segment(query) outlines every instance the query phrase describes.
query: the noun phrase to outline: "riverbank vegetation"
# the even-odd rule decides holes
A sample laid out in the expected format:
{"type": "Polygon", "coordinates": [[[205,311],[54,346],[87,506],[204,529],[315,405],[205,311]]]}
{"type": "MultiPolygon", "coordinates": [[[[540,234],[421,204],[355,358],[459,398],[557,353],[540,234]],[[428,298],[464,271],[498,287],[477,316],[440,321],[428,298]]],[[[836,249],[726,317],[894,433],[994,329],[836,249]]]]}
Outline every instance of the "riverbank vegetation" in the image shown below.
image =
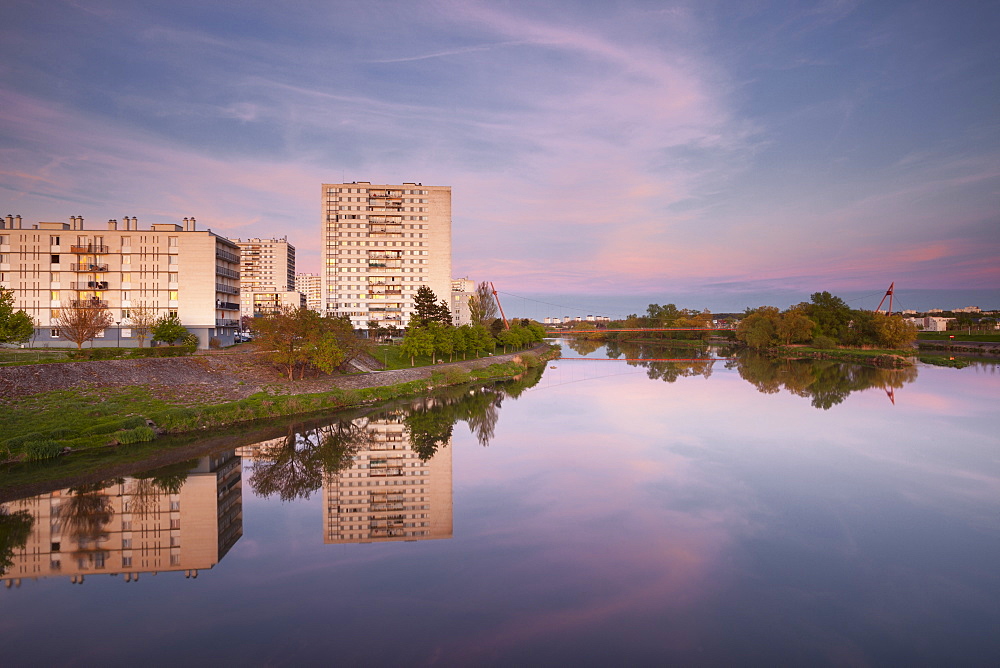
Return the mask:
{"type": "Polygon", "coordinates": [[[4,440],[0,440],[0,461],[35,461],[54,457],[69,452],[150,441],[164,433],[184,433],[262,419],[371,404],[425,392],[432,388],[514,376],[541,364],[541,357],[532,353],[522,353],[519,361],[512,361],[470,370],[453,367],[433,371],[430,378],[390,385],[351,390],[335,388],[324,392],[305,394],[258,393],[240,400],[208,405],[183,405],[155,397],[148,387],[70,389],[36,394],[5,404],[4,440]]]}

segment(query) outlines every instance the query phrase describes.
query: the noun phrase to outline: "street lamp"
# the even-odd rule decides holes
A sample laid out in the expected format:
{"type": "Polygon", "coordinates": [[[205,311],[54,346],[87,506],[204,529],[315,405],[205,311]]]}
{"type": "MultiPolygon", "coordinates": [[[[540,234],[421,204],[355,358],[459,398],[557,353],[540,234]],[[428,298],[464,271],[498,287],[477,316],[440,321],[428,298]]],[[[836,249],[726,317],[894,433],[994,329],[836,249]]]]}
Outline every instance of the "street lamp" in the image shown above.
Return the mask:
{"type": "Polygon", "coordinates": [[[116,324],[116,348],[120,348],[120,326],[122,321],[118,321],[114,324],[116,324]]]}

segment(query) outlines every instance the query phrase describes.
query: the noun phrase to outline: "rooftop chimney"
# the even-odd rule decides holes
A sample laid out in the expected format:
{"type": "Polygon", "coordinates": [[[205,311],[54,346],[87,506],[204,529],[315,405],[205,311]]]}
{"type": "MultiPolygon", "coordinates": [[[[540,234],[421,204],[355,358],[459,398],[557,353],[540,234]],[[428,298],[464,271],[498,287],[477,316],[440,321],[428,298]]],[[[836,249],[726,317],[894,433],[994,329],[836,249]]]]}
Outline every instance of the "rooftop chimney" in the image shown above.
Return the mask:
{"type": "Polygon", "coordinates": [[[22,219],[20,215],[16,215],[14,219],[15,221],[16,229],[22,229],[22,219]]]}
{"type": "MultiPolygon", "coordinates": [[[[117,220],[108,220],[108,230],[117,230],[117,224],[118,226],[117,220]]],[[[126,216],[125,220],[128,221],[128,219],[126,216]]]]}

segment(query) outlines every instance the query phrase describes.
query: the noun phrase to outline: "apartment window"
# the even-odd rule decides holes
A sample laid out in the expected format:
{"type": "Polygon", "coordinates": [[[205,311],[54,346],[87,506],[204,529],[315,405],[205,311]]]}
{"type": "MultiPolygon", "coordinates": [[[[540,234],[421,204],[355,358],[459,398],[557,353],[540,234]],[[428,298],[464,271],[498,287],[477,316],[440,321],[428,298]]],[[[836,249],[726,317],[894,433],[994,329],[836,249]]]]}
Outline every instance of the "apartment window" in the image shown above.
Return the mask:
{"type": "Polygon", "coordinates": [[[50,263],[55,264],[59,264],[60,260],[60,256],[57,254],[54,254],[50,255],[50,263]]]}
{"type": "Polygon", "coordinates": [[[61,298],[60,297],[59,291],[54,290],[50,291],[50,299],[53,301],[57,301],[61,298]]]}
{"type": "Polygon", "coordinates": [[[177,256],[173,255],[170,255],[168,259],[168,264],[171,265],[176,265],[177,263],[177,256]]]}
{"type": "Polygon", "coordinates": [[[177,309],[168,309],[168,317],[171,316],[178,316],[178,312],[177,309]]]}
{"type": "Polygon", "coordinates": [[[122,548],[125,549],[131,549],[132,547],[132,542],[131,538],[123,538],[122,541],[122,548]]]}
{"type": "Polygon", "coordinates": [[[178,245],[178,237],[168,237],[168,246],[171,247],[177,247],[178,245]]]}
{"type": "Polygon", "coordinates": [[[121,239],[121,245],[124,247],[130,247],[131,243],[131,239],[130,236],[122,236],[121,239]]]}
{"type": "Polygon", "coordinates": [[[123,254],[122,256],[122,260],[121,260],[123,265],[131,265],[131,259],[130,255],[123,254]]]}
{"type": "Polygon", "coordinates": [[[60,244],[60,237],[58,236],[51,236],[50,239],[50,245],[53,246],[59,246],[60,244]]]}
{"type": "Polygon", "coordinates": [[[123,556],[122,559],[122,566],[125,567],[131,567],[132,565],[132,557],[130,556],[123,556]]]}
{"type": "Polygon", "coordinates": [[[178,291],[174,290],[170,290],[172,291],[169,291],[169,299],[175,302],[178,298],[178,291]]]}

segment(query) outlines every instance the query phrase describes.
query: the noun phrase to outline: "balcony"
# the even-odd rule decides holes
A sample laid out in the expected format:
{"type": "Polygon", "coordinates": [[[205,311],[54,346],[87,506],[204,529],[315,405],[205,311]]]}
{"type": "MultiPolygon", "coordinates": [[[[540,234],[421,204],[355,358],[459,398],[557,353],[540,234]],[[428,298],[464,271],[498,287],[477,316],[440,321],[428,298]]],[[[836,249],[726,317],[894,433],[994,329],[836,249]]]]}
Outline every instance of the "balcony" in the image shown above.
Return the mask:
{"type": "Polygon", "coordinates": [[[79,281],[70,283],[70,289],[75,290],[105,290],[109,289],[109,283],[106,281],[79,281]]]}
{"type": "Polygon", "coordinates": [[[240,310],[240,304],[231,302],[226,302],[217,300],[216,304],[216,308],[220,310],[240,310]]]}
{"type": "Polygon", "coordinates": [[[402,289],[397,289],[387,288],[389,289],[375,290],[369,289],[367,297],[370,299],[388,296],[402,297],[402,289]]]}
{"type": "Polygon", "coordinates": [[[224,267],[216,266],[216,275],[234,279],[240,279],[240,272],[230,269],[224,267]]]}
{"type": "Polygon", "coordinates": [[[231,286],[219,283],[216,283],[216,292],[226,294],[236,295],[240,294],[240,288],[236,286],[231,286]]]}
{"type": "Polygon", "coordinates": [[[70,245],[70,252],[74,254],[95,254],[108,253],[109,251],[108,246],[101,244],[88,244],[84,245],[70,245]]]}
{"type": "Polygon", "coordinates": [[[216,328],[229,327],[237,327],[241,324],[239,319],[216,319],[216,328]]]}
{"type": "Polygon", "coordinates": [[[83,264],[73,263],[70,266],[70,271],[77,272],[104,272],[108,271],[108,265],[104,264],[82,263],[83,264]]]}
{"type": "Polygon", "coordinates": [[[216,258],[235,264],[239,264],[240,260],[239,256],[216,247],[216,258]]]}
{"type": "Polygon", "coordinates": [[[107,308],[109,303],[105,300],[101,300],[96,298],[88,298],[81,300],[71,300],[69,304],[71,308],[107,308]]]}

